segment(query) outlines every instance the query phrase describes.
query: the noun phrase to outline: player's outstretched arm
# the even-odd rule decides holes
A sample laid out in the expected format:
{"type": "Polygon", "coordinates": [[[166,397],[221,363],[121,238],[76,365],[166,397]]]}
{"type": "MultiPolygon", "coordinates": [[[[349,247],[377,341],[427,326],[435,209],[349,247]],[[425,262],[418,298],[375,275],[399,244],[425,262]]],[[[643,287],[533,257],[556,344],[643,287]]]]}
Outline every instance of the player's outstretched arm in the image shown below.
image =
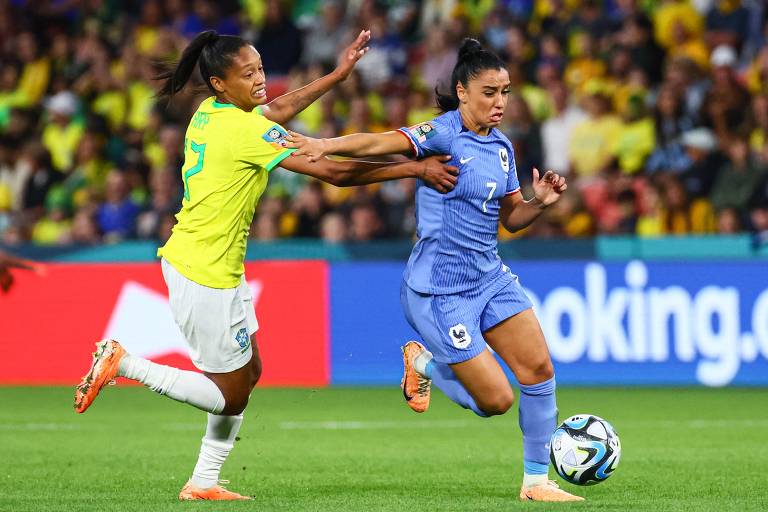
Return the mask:
{"type": "Polygon", "coordinates": [[[453,189],[456,183],[459,169],[444,163],[452,158],[448,155],[431,157],[418,161],[410,161],[391,164],[376,162],[368,162],[356,160],[336,161],[325,158],[311,163],[306,157],[293,154],[281,161],[280,166],[291,171],[311,176],[339,187],[362,185],[398,179],[411,178],[420,178],[441,193],[446,193],[453,189]]]}
{"type": "Polygon", "coordinates": [[[352,44],[346,47],[340,55],[337,62],[337,67],[330,73],[316,80],[305,86],[285,94],[261,107],[264,116],[273,121],[280,124],[286,123],[341,81],[345,80],[353,70],[355,65],[365,54],[369,49],[366,45],[370,39],[370,30],[363,30],[352,44]]]}
{"type": "Polygon", "coordinates": [[[558,200],[563,192],[567,189],[566,179],[552,171],[547,171],[540,179],[538,169],[533,168],[533,183],[534,197],[527,201],[523,200],[521,192],[509,194],[502,199],[499,217],[502,224],[508,231],[515,232],[528,226],[542,213],[544,209],[558,200]]]}
{"type": "Polygon", "coordinates": [[[31,270],[42,274],[43,267],[33,262],[19,258],[4,252],[0,250],[0,291],[7,292],[13,284],[14,280],[11,271],[13,269],[31,270]]]}
{"type": "Polygon", "coordinates": [[[336,155],[354,157],[358,158],[363,157],[399,154],[413,156],[413,147],[407,137],[399,131],[393,131],[378,133],[357,133],[335,138],[317,139],[309,137],[290,131],[287,139],[288,147],[299,149],[294,154],[298,156],[306,156],[310,162],[315,162],[328,155],[336,155]]]}

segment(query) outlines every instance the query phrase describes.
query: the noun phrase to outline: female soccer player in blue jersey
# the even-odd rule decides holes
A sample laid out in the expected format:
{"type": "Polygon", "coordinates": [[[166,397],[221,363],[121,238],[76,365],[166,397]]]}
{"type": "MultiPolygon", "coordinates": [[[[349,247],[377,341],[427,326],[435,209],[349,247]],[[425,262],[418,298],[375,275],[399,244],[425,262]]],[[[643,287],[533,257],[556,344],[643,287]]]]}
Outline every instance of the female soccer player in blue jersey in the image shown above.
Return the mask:
{"type": "Polygon", "coordinates": [[[449,95],[438,94],[438,103],[443,115],[412,127],[379,134],[357,134],[331,139],[312,140],[294,133],[291,146],[312,160],[327,154],[365,156],[398,153],[421,157],[448,153],[460,170],[458,186],[443,196],[420,183],[416,192],[417,240],[405,270],[401,296],[406,319],[420,333],[429,351],[416,341],[403,347],[405,369],[402,384],[405,399],[413,411],[422,412],[428,408],[430,385],[432,381],[456,403],[482,416],[503,414],[512,406],[514,395],[508,379],[487,345],[491,347],[512,370],[520,384],[519,423],[523,434],[524,476],[520,499],[543,501],[571,501],[583,499],[560,490],[548,477],[548,442],[557,420],[554,372],[547,345],[530,302],[515,276],[501,261],[497,253],[497,232],[499,220],[512,233],[530,224],[566,190],[565,179],[550,170],[542,176],[533,169],[533,197],[527,201],[521,196],[511,142],[496,128],[502,119],[511,85],[503,61],[470,38],[463,43],[453,73],[449,95]]]}
{"type": "Polygon", "coordinates": [[[159,365],[127,353],[116,340],[99,341],[91,368],[75,391],[75,410],[84,413],[106,383],[119,376],[137,380],[159,393],[208,412],[208,422],[197,465],[179,497],[184,500],[224,500],[249,499],[217,485],[220,470],[232,447],[243,419],[242,413],[262,370],[254,335],[258,327],[251,296],[243,275],[247,237],[257,203],[266,186],[269,172],[275,165],[341,186],[354,185],[418,176],[444,191],[454,187],[456,168],[442,163],[445,157],[424,161],[387,165],[380,163],[323,160],[312,163],[285,147],[286,130],[274,120],[288,120],[349,72],[364,52],[369,33],[365,32],[347,50],[335,75],[324,78],[266,105],[265,77],[258,52],[246,41],[236,36],[222,36],[210,30],[199,35],[188,45],[174,71],[167,74],[161,93],[171,96],[184,87],[196,66],[212,95],[201,103],[187,128],[183,169],[184,197],[171,238],[157,253],[162,257],[162,269],[169,291],[170,304],[175,319],[190,346],[191,360],[204,374],[159,365]]]}

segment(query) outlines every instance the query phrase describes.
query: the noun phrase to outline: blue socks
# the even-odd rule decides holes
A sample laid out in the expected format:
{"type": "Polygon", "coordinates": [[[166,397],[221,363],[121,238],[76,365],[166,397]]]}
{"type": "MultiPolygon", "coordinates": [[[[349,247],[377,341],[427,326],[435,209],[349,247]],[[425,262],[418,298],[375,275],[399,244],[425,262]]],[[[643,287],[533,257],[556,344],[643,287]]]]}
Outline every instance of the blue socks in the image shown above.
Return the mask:
{"type": "Polygon", "coordinates": [[[425,376],[431,379],[434,384],[454,402],[466,409],[470,409],[479,416],[484,417],[488,417],[477,405],[474,399],[464,387],[448,364],[438,363],[433,360],[426,364],[425,376]]]}
{"type": "Polygon", "coordinates": [[[523,448],[524,468],[526,475],[547,474],[549,465],[549,443],[551,435],[556,426],[558,412],[556,404],[555,391],[556,386],[554,377],[548,380],[534,385],[520,385],[519,410],[519,423],[523,436],[523,448]]]}

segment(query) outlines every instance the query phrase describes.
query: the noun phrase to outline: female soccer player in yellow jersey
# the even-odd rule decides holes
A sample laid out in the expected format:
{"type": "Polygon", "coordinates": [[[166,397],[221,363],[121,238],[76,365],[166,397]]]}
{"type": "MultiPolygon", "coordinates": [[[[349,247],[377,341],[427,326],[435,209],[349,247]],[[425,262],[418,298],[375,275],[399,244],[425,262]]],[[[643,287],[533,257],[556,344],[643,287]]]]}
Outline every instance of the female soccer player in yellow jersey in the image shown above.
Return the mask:
{"type": "MultiPolygon", "coordinates": [[[[270,116],[286,121],[320,95],[332,80],[320,80],[288,95],[292,101],[266,105],[265,77],[258,52],[246,40],[209,31],[199,34],[185,50],[174,71],[167,74],[160,94],[171,96],[183,88],[196,66],[213,95],[202,102],[192,118],[185,137],[185,160],[182,170],[185,196],[171,238],[158,251],[174,317],[189,344],[191,360],[204,374],[159,365],[127,353],[116,340],[99,341],[90,370],[75,390],[75,411],[84,413],[104,385],[119,376],[137,380],[154,391],[208,412],[208,424],[195,469],[178,497],[183,500],[233,500],[248,498],[218,486],[219,471],[233,446],[251,392],[262,371],[254,334],[258,328],[250,293],[243,276],[246,239],[258,200],[266,186],[269,172],[277,165],[342,187],[417,176],[444,192],[453,188],[458,170],[443,163],[444,157],[388,165],[370,162],[322,160],[312,163],[285,147],[286,130],[270,116]]],[[[365,53],[368,33],[364,31],[342,57],[340,76],[347,75],[356,61],[365,53]]]]}

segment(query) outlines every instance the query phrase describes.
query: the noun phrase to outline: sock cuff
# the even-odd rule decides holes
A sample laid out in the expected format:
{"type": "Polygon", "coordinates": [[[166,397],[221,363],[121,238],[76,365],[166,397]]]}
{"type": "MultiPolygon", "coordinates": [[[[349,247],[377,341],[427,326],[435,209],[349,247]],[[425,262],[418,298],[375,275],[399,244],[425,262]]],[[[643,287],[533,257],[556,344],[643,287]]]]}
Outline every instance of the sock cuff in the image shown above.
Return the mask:
{"type": "Polygon", "coordinates": [[[213,406],[209,412],[209,414],[215,415],[219,415],[226,405],[226,401],[223,395],[220,392],[220,396],[217,396],[216,402],[213,406]]]}
{"type": "Polygon", "coordinates": [[[530,475],[544,475],[548,474],[549,464],[545,464],[529,460],[524,460],[524,473],[530,475]]]}
{"type": "Polygon", "coordinates": [[[432,379],[433,372],[434,370],[435,364],[433,359],[430,359],[425,366],[424,374],[424,378],[425,377],[429,379],[432,379]]]}
{"type": "Polygon", "coordinates": [[[554,393],[556,388],[556,382],[554,376],[549,379],[540,383],[536,384],[528,385],[520,384],[520,389],[521,393],[528,395],[538,396],[543,395],[549,395],[554,393]]]}

